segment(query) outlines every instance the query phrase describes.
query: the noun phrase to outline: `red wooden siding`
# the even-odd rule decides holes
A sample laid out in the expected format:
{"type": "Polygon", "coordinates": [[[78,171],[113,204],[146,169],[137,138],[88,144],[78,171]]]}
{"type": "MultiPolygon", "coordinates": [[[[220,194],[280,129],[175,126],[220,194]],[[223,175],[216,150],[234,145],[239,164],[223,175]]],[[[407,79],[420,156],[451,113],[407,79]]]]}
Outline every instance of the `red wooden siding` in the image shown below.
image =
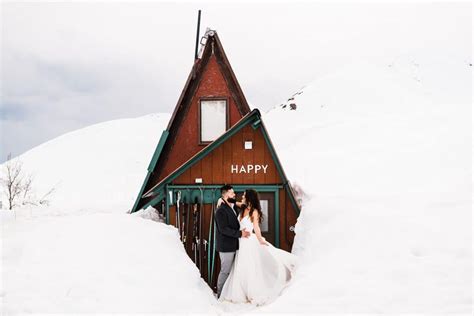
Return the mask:
{"type": "Polygon", "coordinates": [[[173,181],[173,184],[194,184],[195,178],[203,178],[203,184],[220,184],[227,183],[235,185],[238,184],[245,184],[249,185],[256,184],[281,184],[282,180],[279,175],[277,169],[263,135],[260,129],[254,130],[250,125],[245,127],[223,143],[173,181]],[[267,165],[266,174],[262,168],[258,173],[231,173],[231,165],[245,166],[249,165],[267,165]],[[253,149],[249,150],[244,149],[244,140],[253,140],[253,149]]]}
{"type": "MultiPolygon", "coordinates": [[[[175,141],[171,147],[167,158],[161,169],[157,171],[159,175],[154,177],[153,183],[157,183],[180,166],[195,154],[204,148],[207,145],[199,145],[199,102],[201,98],[218,97],[227,98],[228,102],[229,116],[229,128],[235,124],[242,116],[237,109],[235,101],[224,78],[216,59],[215,55],[212,55],[203,73],[202,78],[196,91],[191,101],[189,108],[177,133],[175,141]]],[[[208,168],[208,165],[203,166],[208,168]]]]}

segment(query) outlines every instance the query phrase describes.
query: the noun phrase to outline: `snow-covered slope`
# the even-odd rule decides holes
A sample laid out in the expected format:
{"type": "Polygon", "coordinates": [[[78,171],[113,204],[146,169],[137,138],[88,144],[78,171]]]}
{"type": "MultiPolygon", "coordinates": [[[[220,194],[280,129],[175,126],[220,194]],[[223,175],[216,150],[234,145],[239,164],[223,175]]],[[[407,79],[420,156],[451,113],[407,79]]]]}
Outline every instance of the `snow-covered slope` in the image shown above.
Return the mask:
{"type": "MultiPolygon", "coordinates": [[[[273,109],[264,117],[289,177],[302,186],[310,196],[296,227],[296,252],[304,258],[298,281],[280,300],[265,310],[276,311],[291,305],[293,311],[309,312],[420,313],[451,312],[469,312],[472,304],[471,279],[472,258],[471,237],[471,103],[470,96],[471,70],[468,64],[459,63],[451,72],[457,75],[443,81],[444,87],[433,85],[433,81],[419,79],[426,75],[422,68],[412,77],[412,64],[398,65],[378,65],[364,64],[352,65],[308,85],[282,105],[273,109]]],[[[441,75],[435,66],[426,70],[441,75]]]]}
{"type": "Polygon", "coordinates": [[[89,126],[63,135],[40,145],[30,150],[18,157],[23,163],[25,171],[34,174],[34,188],[37,195],[41,196],[52,188],[56,188],[51,197],[51,208],[56,212],[95,212],[99,211],[124,213],[133,206],[137,194],[146,175],[146,169],[160,137],[170,118],[170,114],[151,114],[142,117],[127,119],[114,120],[89,126]]]}
{"type": "Polygon", "coordinates": [[[419,64],[409,60],[377,65],[367,63],[345,67],[304,87],[283,108],[279,106],[264,114],[264,120],[289,178],[307,194],[302,213],[297,223],[294,250],[302,259],[295,281],[274,304],[256,309],[218,305],[179,243],[179,238],[174,228],[143,218],[148,214],[129,215],[124,213],[131,206],[145,175],[147,165],[169,115],[155,114],[135,119],[111,121],[66,134],[26,153],[20,157],[28,169],[34,172],[38,192],[59,183],[50,207],[22,208],[14,214],[2,210],[3,245],[2,262],[4,277],[2,294],[3,310],[9,312],[160,312],[219,313],[223,311],[290,313],[445,313],[470,313],[472,301],[471,194],[471,67],[463,62],[419,64]]]}
{"type": "Polygon", "coordinates": [[[441,92],[432,87],[390,67],[361,63],[343,68],[328,76],[311,83],[294,95],[293,99],[269,111],[264,118],[282,159],[289,174],[308,190],[318,194],[327,194],[364,196],[429,193],[454,193],[469,190],[470,176],[470,153],[471,137],[470,66],[458,64],[458,77],[450,78],[453,82],[442,88],[446,90],[454,86],[458,91],[451,102],[444,101],[441,92]],[[296,104],[296,110],[289,109],[291,103],[296,104]]]}

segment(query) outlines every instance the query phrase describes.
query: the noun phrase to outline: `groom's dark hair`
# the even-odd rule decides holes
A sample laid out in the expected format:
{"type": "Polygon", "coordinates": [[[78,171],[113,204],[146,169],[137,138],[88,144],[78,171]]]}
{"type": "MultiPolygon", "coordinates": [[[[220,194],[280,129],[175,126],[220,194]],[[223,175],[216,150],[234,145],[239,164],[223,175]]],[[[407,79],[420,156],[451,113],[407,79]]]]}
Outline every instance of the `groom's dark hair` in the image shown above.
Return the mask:
{"type": "Polygon", "coordinates": [[[226,184],[222,186],[220,190],[221,191],[221,195],[222,195],[226,192],[234,188],[230,185],[226,184]]]}

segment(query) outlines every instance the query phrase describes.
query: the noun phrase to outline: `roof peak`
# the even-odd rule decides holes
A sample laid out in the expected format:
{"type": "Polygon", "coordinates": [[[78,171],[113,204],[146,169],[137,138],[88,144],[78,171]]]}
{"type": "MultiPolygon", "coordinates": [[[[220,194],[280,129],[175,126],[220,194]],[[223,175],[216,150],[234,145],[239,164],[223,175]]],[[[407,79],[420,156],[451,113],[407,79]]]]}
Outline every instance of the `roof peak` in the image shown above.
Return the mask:
{"type": "Polygon", "coordinates": [[[203,52],[207,42],[208,38],[217,35],[217,31],[215,30],[210,29],[212,28],[207,27],[205,32],[203,36],[200,39],[200,47],[199,52],[197,56],[198,59],[201,59],[202,55],[203,52]]]}

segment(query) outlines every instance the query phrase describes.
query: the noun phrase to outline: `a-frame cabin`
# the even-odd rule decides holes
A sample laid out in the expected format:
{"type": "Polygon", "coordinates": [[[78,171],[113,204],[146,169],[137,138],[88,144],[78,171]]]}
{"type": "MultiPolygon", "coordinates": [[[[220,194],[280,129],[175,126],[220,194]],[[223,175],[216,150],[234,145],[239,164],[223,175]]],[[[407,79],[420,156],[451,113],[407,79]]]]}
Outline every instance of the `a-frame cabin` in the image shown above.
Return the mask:
{"type": "Polygon", "coordinates": [[[220,195],[219,188],[225,184],[233,185],[238,197],[248,188],[256,189],[260,196],[264,218],[261,229],[267,240],[277,247],[290,251],[293,243],[294,235],[294,226],[300,211],[300,207],[276,153],[258,109],[250,110],[225,54],[216,32],[209,30],[203,38],[207,38],[201,57],[196,60],[171,119],[167,129],[163,133],[148,168],[148,172],[132,210],[134,212],[151,206],[157,209],[165,218],[167,223],[177,227],[187,253],[200,269],[202,276],[215,291],[219,266],[219,257],[215,252],[215,227],[213,219],[216,202],[220,195]]]}

